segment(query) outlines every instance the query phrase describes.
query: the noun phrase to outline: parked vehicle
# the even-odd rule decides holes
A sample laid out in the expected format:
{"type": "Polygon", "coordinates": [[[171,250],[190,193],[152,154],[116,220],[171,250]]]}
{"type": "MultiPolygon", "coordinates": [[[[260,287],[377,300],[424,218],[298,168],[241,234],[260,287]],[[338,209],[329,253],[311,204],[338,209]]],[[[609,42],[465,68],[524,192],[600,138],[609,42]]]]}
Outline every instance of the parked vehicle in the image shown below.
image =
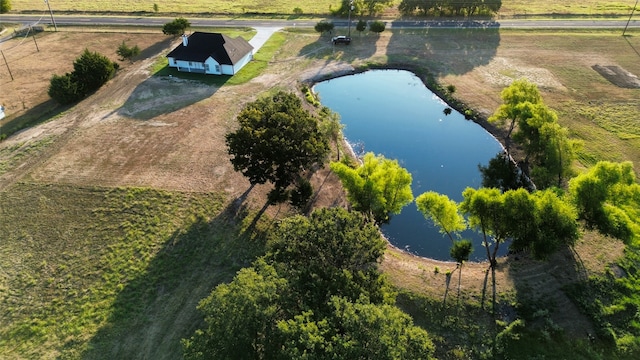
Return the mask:
{"type": "Polygon", "coordinates": [[[332,42],[334,45],[338,44],[342,44],[349,45],[351,41],[351,38],[347,36],[341,35],[340,36],[336,36],[332,38],[332,42]]]}

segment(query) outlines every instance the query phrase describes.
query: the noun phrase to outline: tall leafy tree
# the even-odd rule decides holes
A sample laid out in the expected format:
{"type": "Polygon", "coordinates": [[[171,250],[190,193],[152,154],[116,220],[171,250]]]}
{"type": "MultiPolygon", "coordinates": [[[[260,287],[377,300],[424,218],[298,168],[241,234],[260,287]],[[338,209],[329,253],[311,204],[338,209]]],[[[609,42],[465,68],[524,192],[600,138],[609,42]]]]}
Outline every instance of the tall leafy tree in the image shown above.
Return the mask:
{"type": "Polygon", "coordinates": [[[384,252],[386,245],[377,228],[366,220],[361,214],[338,208],[316,210],[310,217],[298,216],[286,219],[280,223],[268,245],[268,259],[272,262],[276,262],[282,274],[286,274],[299,293],[302,303],[315,309],[322,309],[332,296],[340,296],[355,301],[362,295],[377,303],[389,302],[392,292],[377,269],[377,262],[384,252]]]}
{"type": "Polygon", "coordinates": [[[185,359],[266,359],[271,354],[277,354],[279,347],[276,340],[277,322],[287,318],[285,297],[288,290],[287,280],[278,275],[274,268],[260,259],[253,267],[240,270],[231,283],[218,285],[209,296],[200,302],[198,308],[205,316],[205,327],[196,331],[192,337],[183,341],[185,359]]]}
{"type": "Polygon", "coordinates": [[[458,211],[458,205],[446,196],[432,191],[429,191],[422,194],[416,198],[416,204],[418,209],[424,216],[427,220],[431,220],[435,225],[439,227],[440,232],[448,236],[453,246],[455,241],[454,236],[467,228],[464,218],[458,211]]]}
{"type": "Polygon", "coordinates": [[[362,165],[354,169],[342,163],[334,162],[330,164],[331,170],[337,174],[346,190],[348,198],[354,209],[362,212],[368,217],[377,223],[388,222],[392,214],[399,214],[404,206],[408,205],[413,199],[411,188],[412,177],[408,171],[400,166],[396,160],[387,159],[381,155],[376,156],[372,152],[364,155],[362,165]]]}
{"type": "Polygon", "coordinates": [[[629,241],[640,234],[640,222],[636,219],[640,218],[640,186],[636,182],[632,162],[615,163],[603,161],[598,163],[587,172],[579,175],[569,182],[569,190],[578,212],[579,217],[586,221],[588,225],[597,228],[604,233],[629,241]]]}
{"type": "Polygon", "coordinates": [[[574,158],[575,151],[579,143],[568,139],[568,131],[559,125],[557,114],[543,103],[541,96],[536,85],[523,79],[515,81],[501,92],[503,103],[490,118],[488,121],[507,125],[508,132],[505,141],[508,155],[512,139],[524,149],[525,157],[521,167],[527,174],[531,176],[538,187],[544,188],[554,184],[561,185],[564,179],[571,174],[571,164],[574,158]]]}
{"type": "Polygon", "coordinates": [[[431,359],[434,349],[427,333],[414,325],[410,317],[393,305],[395,299],[380,274],[371,273],[386,246],[375,227],[364,220],[362,215],[338,208],[315,211],[309,219],[299,216],[283,221],[268,242],[268,255],[256,261],[251,268],[242,269],[229,284],[220,284],[198,307],[204,314],[205,326],[183,341],[185,359],[431,359]],[[389,291],[381,298],[375,294],[389,291]]]}
{"type": "Polygon", "coordinates": [[[503,102],[489,119],[490,123],[506,124],[508,131],[505,140],[508,152],[512,133],[519,122],[526,121],[530,115],[532,105],[538,104],[542,102],[542,98],[536,85],[524,79],[520,79],[515,81],[501,92],[501,97],[503,102]]]}
{"type": "Polygon", "coordinates": [[[280,91],[272,96],[260,99],[248,104],[238,115],[239,128],[235,131],[226,135],[226,142],[234,169],[247,177],[252,185],[264,183],[268,181],[274,183],[276,191],[282,191],[294,181],[304,169],[308,169],[314,164],[323,162],[328,152],[328,144],[326,138],[320,131],[317,119],[302,107],[300,99],[293,94],[280,91]]]}

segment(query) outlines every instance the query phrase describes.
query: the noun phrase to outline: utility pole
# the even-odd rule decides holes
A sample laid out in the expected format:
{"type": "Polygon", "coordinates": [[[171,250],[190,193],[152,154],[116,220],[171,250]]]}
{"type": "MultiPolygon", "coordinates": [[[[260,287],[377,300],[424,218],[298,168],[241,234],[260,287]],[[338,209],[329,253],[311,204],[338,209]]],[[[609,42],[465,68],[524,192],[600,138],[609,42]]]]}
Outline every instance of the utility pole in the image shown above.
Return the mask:
{"type": "Polygon", "coordinates": [[[56,23],[54,19],[53,13],[50,6],[49,1],[50,0],[45,0],[43,1],[47,4],[49,12],[50,12],[51,19],[54,26],[54,28],[56,32],[58,31],[56,23]]]}
{"type": "Polygon", "coordinates": [[[14,79],[9,66],[6,58],[3,51],[1,50],[0,49],[0,54],[1,54],[4,60],[10,76],[12,81],[14,80],[14,79]]]}
{"type": "Polygon", "coordinates": [[[349,5],[348,20],[348,37],[350,37],[351,19],[351,12],[354,8],[353,4],[353,0],[351,0],[349,5]]]}
{"type": "Polygon", "coordinates": [[[625,27],[622,35],[625,36],[626,31],[628,27],[634,12],[638,4],[638,0],[636,0],[636,2],[632,10],[629,18],[627,23],[625,27]]]}

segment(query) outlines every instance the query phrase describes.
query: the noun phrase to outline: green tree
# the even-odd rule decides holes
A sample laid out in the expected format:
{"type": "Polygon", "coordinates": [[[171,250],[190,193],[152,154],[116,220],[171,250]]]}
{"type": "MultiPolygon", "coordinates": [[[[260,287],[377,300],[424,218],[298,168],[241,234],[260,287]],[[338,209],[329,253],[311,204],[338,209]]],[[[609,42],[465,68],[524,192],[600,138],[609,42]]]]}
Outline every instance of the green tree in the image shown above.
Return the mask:
{"type": "Polygon", "coordinates": [[[0,0],[0,14],[9,12],[11,9],[11,1],[9,0],[0,0]]]}
{"type": "Polygon", "coordinates": [[[502,90],[501,95],[503,102],[489,119],[490,122],[497,123],[502,125],[507,124],[508,131],[505,140],[507,151],[509,151],[511,136],[516,125],[520,122],[526,121],[530,113],[530,106],[541,103],[542,98],[536,85],[524,79],[514,80],[510,86],[502,90]]]}
{"type": "Polygon", "coordinates": [[[320,132],[317,119],[302,107],[300,99],[293,94],[280,91],[272,96],[260,99],[248,104],[238,115],[239,128],[235,131],[226,135],[226,142],[234,169],[247,177],[252,185],[262,184],[268,181],[274,183],[276,191],[284,191],[299,175],[302,171],[308,169],[314,164],[322,164],[328,152],[328,144],[325,136],[320,132]]]}
{"type": "Polygon", "coordinates": [[[585,220],[588,226],[594,227],[606,234],[619,238],[628,242],[640,233],[640,225],[638,221],[640,217],[640,186],[636,182],[632,162],[616,163],[601,161],[588,171],[570,180],[569,185],[569,192],[577,208],[579,218],[585,220]]]}
{"type": "Polygon", "coordinates": [[[376,20],[369,23],[369,30],[372,32],[376,33],[380,33],[384,31],[386,26],[386,25],[384,22],[376,20]]]}
{"type": "Polygon", "coordinates": [[[75,60],[73,65],[74,69],[71,74],[72,80],[78,84],[78,90],[81,97],[84,97],[95,91],[105,84],[108,80],[112,78],[116,70],[116,65],[110,60],[107,57],[96,52],[91,52],[86,48],[81,56],[75,60]]]}
{"type": "Polygon", "coordinates": [[[258,260],[253,267],[240,270],[231,283],[218,285],[209,296],[200,302],[198,309],[204,314],[206,326],[202,329],[197,330],[191,338],[183,340],[184,354],[185,359],[263,359],[270,358],[270,354],[277,354],[279,348],[276,338],[278,321],[286,318],[287,303],[285,299],[289,287],[286,280],[278,275],[274,268],[262,260],[258,260]]]}
{"type": "Polygon", "coordinates": [[[372,153],[366,153],[363,158],[363,164],[356,169],[350,167],[342,163],[336,162],[331,163],[331,170],[337,174],[346,190],[348,198],[354,209],[363,213],[378,224],[388,222],[392,214],[399,214],[404,206],[408,205],[413,199],[411,188],[412,177],[408,171],[400,166],[396,160],[390,160],[381,155],[376,156],[372,153]]]}
{"type": "Polygon", "coordinates": [[[457,291],[458,299],[460,298],[461,278],[462,269],[464,263],[468,261],[470,256],[473,251],[473,245],[470,240],[465,239],[455,241],[453,245],[450,250],[450,255],[459,265],[459,276],[458,287],[457,291]]]}
{"type": "Polygon", "coordinates": [[[116,65],[106,57],[96,52],[90,52],[86,48],[82,55],[73,62],[74,70],[70,73],[60,76],[55,75],[51,78],[48,94],[55,100],[62,104],[69,104],[81,99],[100,88],[104,84],[115,74],[116,69],[116,65]]]}
{"type": "MultiPolygon", "coordinates": [[[[497,265],[496,257],[500,244],[507,240],[510,234],[510,226],[504,216],[504,198],[498,189],[482,188],[478,189],[468,188],[463,191],[463,201],[460,205],[461,211],[468,216],[469,226],[479,231],[483,237],[483,245],[486,250],[487,260],[489,261],[492,278],[493,298],[493,311],[495,312],[496,289],[495,284],[495,269],[497,265]]],[[[483,288],[483,293],[482,302],[484,302],[484,294],[485,290],[483,288]]]]}
{"type": "Polygon", "coordinates": [[[386,244],[375,226],[365,220],[362,215],[339,208],[317,210],[308,218],[297,216],[284,220],[269,238],[267,255],[255,262],[252,267],[240,270],[230,283],[218,285],[197,307],[203,312],[205,326],[183,341],[185,359],[428,359],[433,356],[433,344],[425,331],[413,325],[411,318],[393,305],[395,298],[391,289],[377,269],[377,263],[384,251],[386,244]]]}
{"type": "Polygon", "coordinates": [[[77,82],[73,81],[70,73],[60,76],[54,74],[50,81],[50,85],[48,89],[48,95],[60,104],[65,105],[73,103],[79,100],[81,97],[78,90],[78,86],[77,82]]]}
{"type": "Polygon", "coordinates": [[[187,19],[180,17],[168,23],[164,24],[162,30],[165,35],[171,35],[176,36],[184,34],[187,29],[190,28],[191,24],[187,19]]]}
{"type": "Polygon", "coordinates": [[[501,152],[491,159],[486,166],[479,165],[478,167],[482,176],[482,187],[493,188],[498,188],[503,192],[520,188],[524,188],[530,191],[533,190],[529,181],[522,171],[521,172],[516,163],[510,159],[506,152],[501,152]]]}
{"type": "Polygon", "coordinates": [[[427,220],[431,220],[440,230],[441,233],[447,235],[451,241],[453,246],[455,242],[454,235],[458,235],[459,233],[467,228],[464,218],[458,211],[458,205],[446,196],[432,191],[429,191],[422,194],[416,198],[416,204],[418,209],[424,216],[427,220]]]}
{"type": "Polygon", "coordinates": [[[340,116],[338,113],[331,111],[328,107],[323,107],[320,113],[321,115],[322,121],[320,125],[322,132],[330,139],[335,143],[336,147],[337,161],[340,161],[340,145],[342,141],[342,132],[344,125],[340,121],[340,116]]]}
{"type": "Polygon", "coordinates": [[[154,3],[153,6],[153,11],[156,13],[158,13],[159,9],[159,7],[157,3],[154,3]]]}
{"type": "Polygon", "coordinates": [[[328,22],[323,20],[323,21],[318,22],[314,27],[315,31],[321,34],[321,35],[325,33],[326,32],[331,32],[334,28],[335,25],[331,22],[328,22]]]}
{"type": "Polygon", "coordinates": [[[383,303],[391,301],[392,292],[377,269],[377,261],[383,255],[386,245],[377,228],[366,220],[361,214],[338,208],[315,210],[309,218],[302,216],[295,216],[282,221],[267,244],[269,254],[267,258],[271,263],[276,263],[280,273],[285,275],[290,281],[299,295],[300,303],[317,310],[324,309],[331,296],[345,297],[355,302],[362,294],[375,303],[383,303]]]}
{"type": "Polygon", "coordinates": [[[132,47],[128,46],[125,42],[124,39],[122,43],[121,43],[116,51],[116,54],[120,56],[120,60],[122,61],[126,60],[130,60],[134,57],[140,54],[140,49],[136,44],[132,47]]]}
{"type": "Polygon", "coordinates": [[[367,23],[365,20],[361,19],[360,19],[356,25],[356,29],[359,33],[361,36],[361,34],[365,29],[366,31],[367,23]]]}

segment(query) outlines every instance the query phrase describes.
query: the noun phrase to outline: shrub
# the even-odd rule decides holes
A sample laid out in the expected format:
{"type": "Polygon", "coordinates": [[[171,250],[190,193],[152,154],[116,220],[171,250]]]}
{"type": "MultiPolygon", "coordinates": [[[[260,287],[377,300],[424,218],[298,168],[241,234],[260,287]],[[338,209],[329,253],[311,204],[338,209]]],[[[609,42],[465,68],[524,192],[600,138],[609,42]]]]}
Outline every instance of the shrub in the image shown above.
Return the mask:
{"type": "Polygon", "coordinates": [[[118,66],[106,57],[96,52],[91,53],[86,48],[82,55],[74,61],[74,71],[61,76],[55,75],[51,78],[48,93],[52,98],[61,104],[69,104],[77,101],[100,88],[105,83],[113,76],[118,66]]]}
{"type": "Polygon", "coordinates": [[[81,98],[78,92],[78,86],[77,82],[73,81],[70,73],[61,76],[57,75],[53,75],[50,81],[50,85],[48,91],[48,95],[52,98],[59,103],[64,105],[73,103],[77,101],[81,98]]]}
{"type": "Polygon", "coordinates": [[[371,32],[380,33],[384,31],[386,27],[386,25],[384,22],[376,20],[376,21],[371,22],[369,25],[369,29],[371,32]]]}
{"type": "Polygon", "coordinates": [[[296,15],[301,15],[303,14],[303,10],[299,7],[297,7],[293,9],[293,13],[296,15]]]}
{"type": "Polygon", "coordinates": [[[127,46],[127,45],[123,39],[123,42],[121,43],[116,51],[116,54],[120,56],[120,60],[123,61],[127,59],[131,60],[134,57],[140,54],[140,49],[136,44],[132,47],[127,46]]]}
{"type": "Polygon", "coordinates": [[[326,32],[329,32],[333,30],[335,26],[332,22],[323,21],[319,21],[314,27],[315,31],[320,33],[322,34],[326,32]]]}

